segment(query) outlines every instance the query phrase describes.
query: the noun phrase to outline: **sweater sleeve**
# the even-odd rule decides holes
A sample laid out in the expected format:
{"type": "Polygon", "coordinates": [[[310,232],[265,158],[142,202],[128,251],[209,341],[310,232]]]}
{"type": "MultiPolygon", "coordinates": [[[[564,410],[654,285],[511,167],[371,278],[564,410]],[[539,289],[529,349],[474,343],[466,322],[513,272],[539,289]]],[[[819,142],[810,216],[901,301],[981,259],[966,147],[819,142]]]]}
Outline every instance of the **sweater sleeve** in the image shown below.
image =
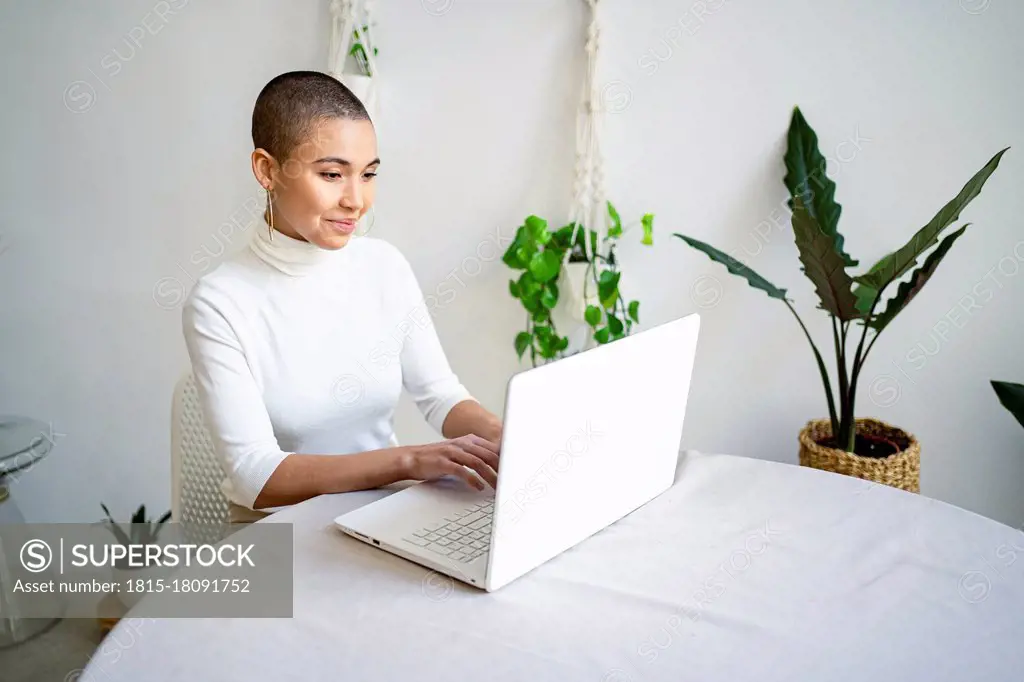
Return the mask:
{"type": "Polygon", "coordinates": [[[279,446],[258,385],[251,372],[235,330],[219,308],[208,296],[193,292],[182,310],[183,331],[207,427],[234,494],[233,502],[252,509],[266,482],[277,467],[290,453],[284,452],[279,446]]]}
{"type": "Polygon", "coordinates": [[[429,310],[420,287],[411,266],[402,254],[396,250],[398,271],[395,279],[399,287],[400,315],[397,330],[402,339],[400,359],[403,376],[403,385],[428,423],[442,436],[442,426],[451,409],[457,404],[465,400],[476,400],[452,370],[440,342],[429,310]]]}

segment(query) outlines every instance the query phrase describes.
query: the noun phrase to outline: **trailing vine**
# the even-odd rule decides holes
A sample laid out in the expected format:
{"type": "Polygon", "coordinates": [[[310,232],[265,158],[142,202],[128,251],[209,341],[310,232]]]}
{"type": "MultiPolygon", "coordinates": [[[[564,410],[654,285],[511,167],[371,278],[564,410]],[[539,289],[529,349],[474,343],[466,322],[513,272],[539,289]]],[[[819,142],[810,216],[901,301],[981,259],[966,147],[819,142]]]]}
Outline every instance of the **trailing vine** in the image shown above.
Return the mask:
{"type": "MultiPolygon", "coordinates": [[[[526,313],[526,329],[517,333],[513,344],[520,360],[528,350],[532,366],[564,357],[570,340],[560,333],[551,314],[560,301],[559,280],[564,270],[563,263],[588,263],[583,284],[584,300],[589,300],[596,286],[598,305],[588,304],[584,315],[590,337],[599,345],[623,338],[631,333],[635,324],[639,323],[639,300],[632,300],[627,303],[620,290],[621,273],[615,251],[621,239],[629,230],[624,228],[619,214],[611,202],[607,202],[609,225],[605,239],[599,241],[597,232],[573,221],[553,231],[546,220],[535,215],[527,217],[503,256],[503,262],[513,270],[522,271],[518,278],[509,281],[509,293],[521,303],[526,313]]],[[[643,231],[641,244],[653,245],[653,214],[645,214],[638,223],[643,231]]]]}

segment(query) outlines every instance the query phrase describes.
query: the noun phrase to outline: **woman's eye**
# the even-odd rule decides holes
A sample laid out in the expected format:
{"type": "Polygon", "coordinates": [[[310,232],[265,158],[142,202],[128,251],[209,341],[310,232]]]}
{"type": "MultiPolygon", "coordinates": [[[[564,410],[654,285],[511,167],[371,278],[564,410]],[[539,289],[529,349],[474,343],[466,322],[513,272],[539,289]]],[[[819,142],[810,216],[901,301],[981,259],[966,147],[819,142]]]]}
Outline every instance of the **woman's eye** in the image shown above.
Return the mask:
{"type": "Polygon", "coordinates": [[[373,178],[377,176],[377,172],[368,172],[370,173],[365,173],[364,176],[365,179],[369,179],[373,178]]]}
{"type": "Polygon", "coordinates": [[[341,174],[333,172],[325,172],[320,174],[324,177],[331,180],[340,178],[341,174]]]}

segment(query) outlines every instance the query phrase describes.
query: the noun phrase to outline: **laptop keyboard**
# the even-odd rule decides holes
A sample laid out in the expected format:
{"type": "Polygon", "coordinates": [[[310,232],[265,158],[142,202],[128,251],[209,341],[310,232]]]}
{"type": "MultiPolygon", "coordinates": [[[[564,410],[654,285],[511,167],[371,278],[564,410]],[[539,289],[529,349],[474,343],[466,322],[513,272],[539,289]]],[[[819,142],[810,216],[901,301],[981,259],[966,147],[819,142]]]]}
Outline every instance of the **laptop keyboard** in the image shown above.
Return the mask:
{"type": "Polygon", "coordinates": [[[442,519],[430,523],[402,539],[455,561],[470,563],[488,551],[491,534],[491,523],[493,515],[493,500],[489,500],[453,513],[442,519]]]}

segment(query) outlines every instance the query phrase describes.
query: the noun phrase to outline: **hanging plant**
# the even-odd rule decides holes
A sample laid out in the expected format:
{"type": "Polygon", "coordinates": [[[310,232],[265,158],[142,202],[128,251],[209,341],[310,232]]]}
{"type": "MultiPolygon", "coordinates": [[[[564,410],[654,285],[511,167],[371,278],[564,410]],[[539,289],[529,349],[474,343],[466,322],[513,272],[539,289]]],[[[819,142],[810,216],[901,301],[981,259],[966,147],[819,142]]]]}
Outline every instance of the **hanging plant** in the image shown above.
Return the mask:
{"type": "MultiPolygon", "coordinates": [[[[354,29],[353,34],[353,42],[348,54],[354,58],[359,68],[361,74],[371,78],[373,76],[366,50],[360,39],[360,32],[354,29]]],[[[369,33],[369,26],[365,24],[362,28],[362,35],[366,37],[369,33]]],[[[373,47],[373,53],[375,59],[378,54],[378,49],[373,47]]]]}
{"type": "MultiPolygon", "coordinates": [[[[565,282],[573,274],[564,266],[568,264],[587,263],[581,283],[584,301],[593,301],[586,306],[584,318],[589,328],[589,336],[599,345],[623,338],[632,332],[634,324],[639,323],[639,300],[632,300],[627,303],[620,290],[621,273],[615,251],[621,239],[633,226],[624,228],[619,214],[610,200],[607,204],[609,224],[603,243],[599,244],[598,232],[573,222],[554,230],[550,229],[547,221],[535,215],[527,217],[503,256],[503,262],[514,270],[522,271],[519,277],[509,281],[509,292],[523,307],[527,314],[525,330],[517,333],[513,345],[520,360],[528,350],[532,366],[564,357],[569,344],[569,338],[560,334],[552,314],[561,299],[559,281],[565,282]]],[[[642,231],[641,244],[653,245],[653,214],[647,213],[638,221],[642,231]]]]}

